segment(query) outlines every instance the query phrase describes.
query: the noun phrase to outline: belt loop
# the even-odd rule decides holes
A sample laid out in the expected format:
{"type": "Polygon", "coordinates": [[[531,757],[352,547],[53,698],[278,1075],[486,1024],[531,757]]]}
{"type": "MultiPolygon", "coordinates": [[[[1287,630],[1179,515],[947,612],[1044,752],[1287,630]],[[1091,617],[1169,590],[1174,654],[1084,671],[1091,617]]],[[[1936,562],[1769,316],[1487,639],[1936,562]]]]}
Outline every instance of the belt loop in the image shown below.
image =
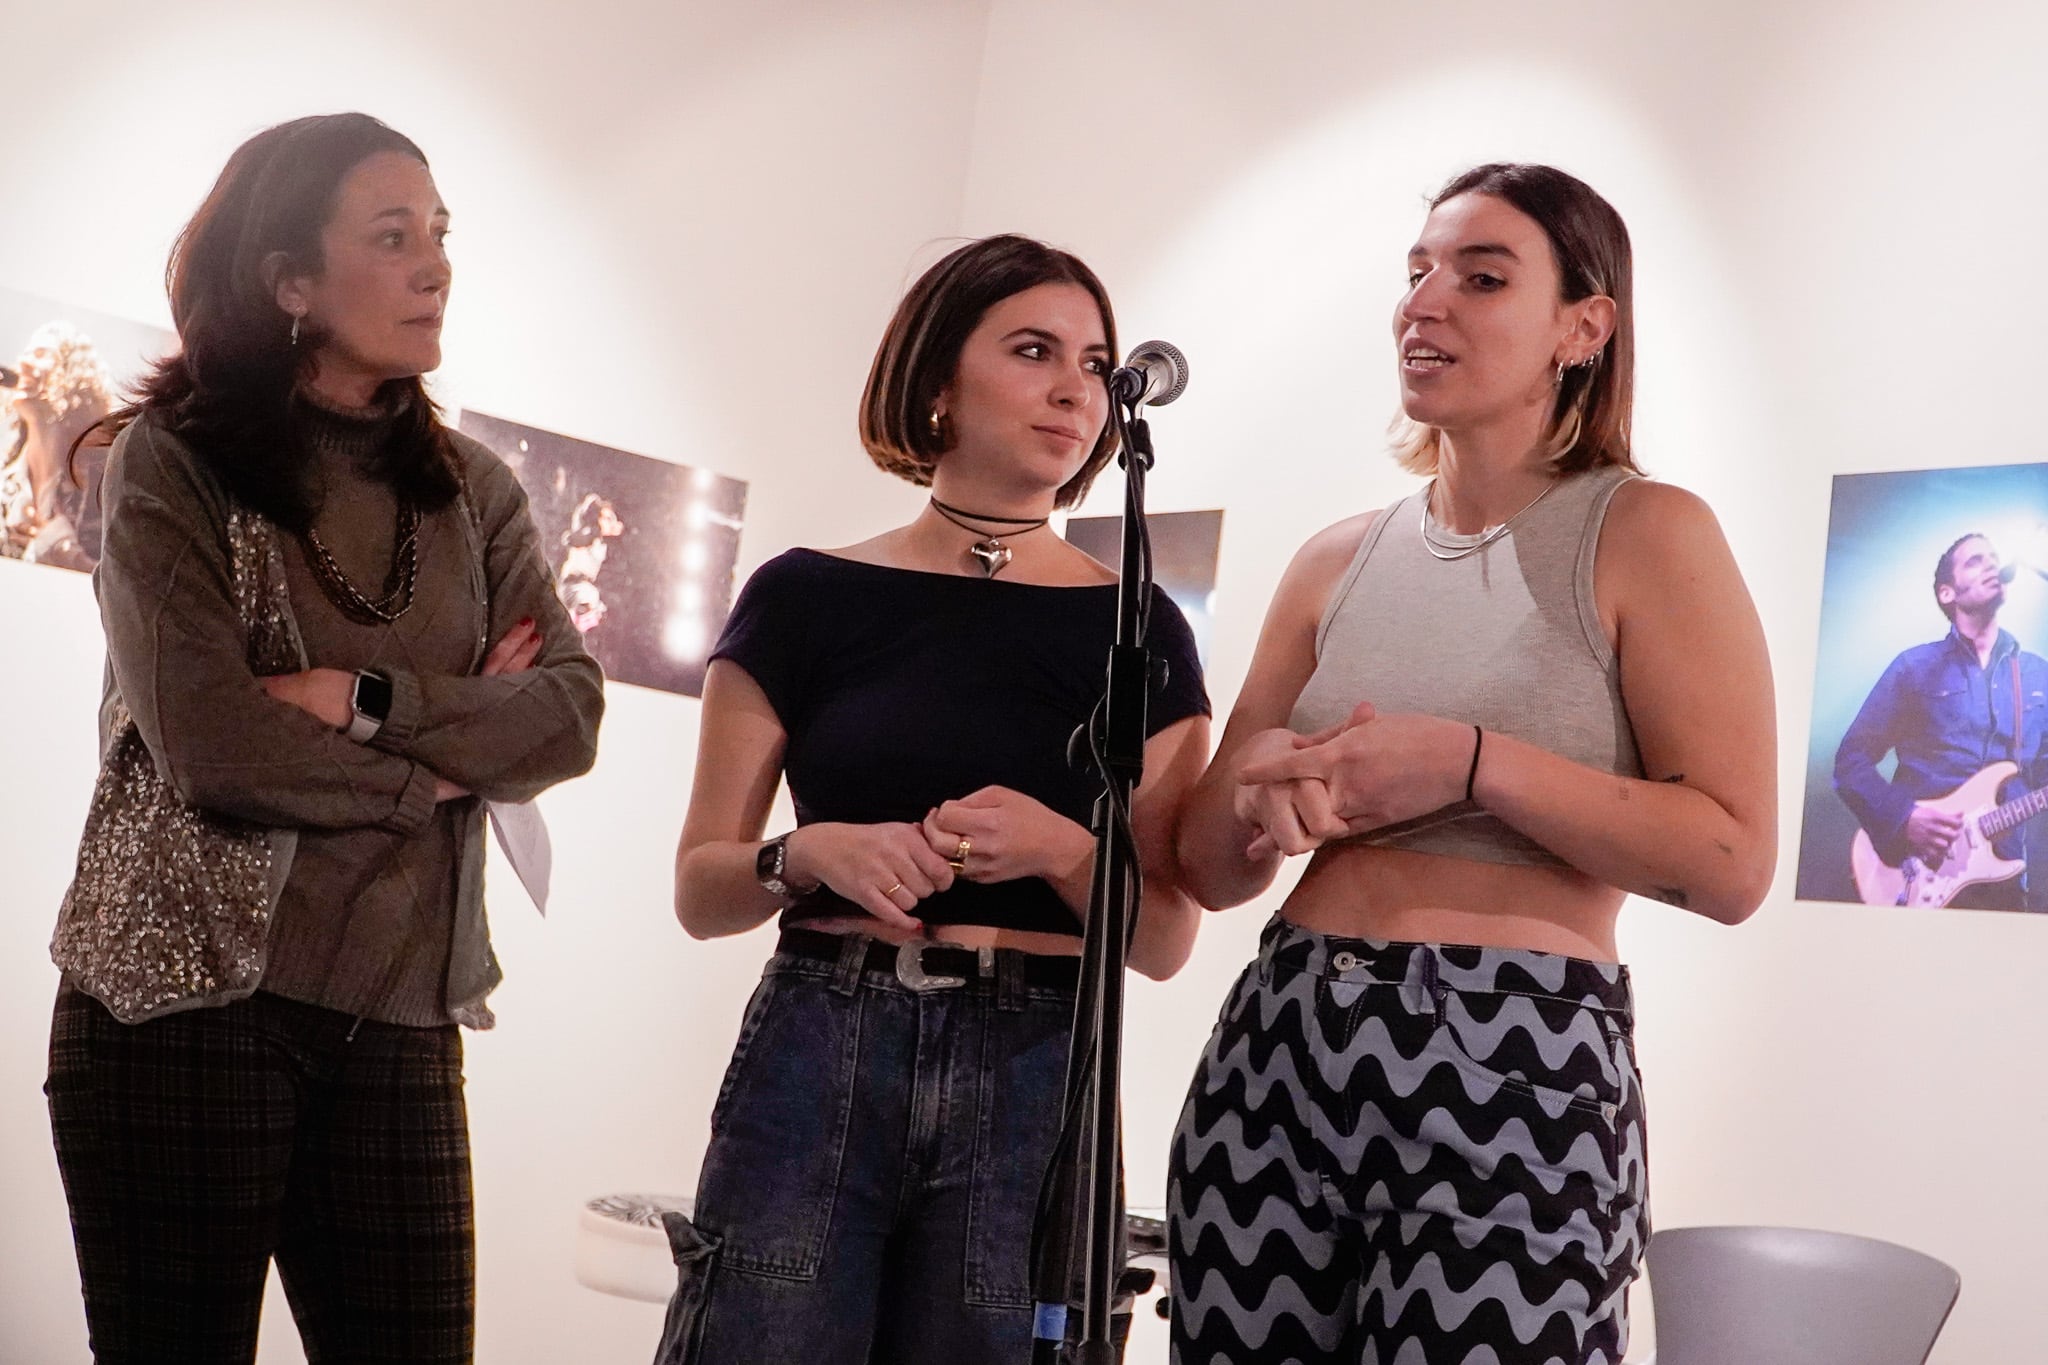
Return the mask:
{"type": "Polygon", "coordinates": [[[1259,980],[1263,983],[1270,983],[1274,975],[1274,966],[1281,939],[1286,932],[1283,922],[1276,916],[1262,933],[1257,958],[1259,980]]]}
{"type": "Polygon", "coordinates": [[[848,934],[842,936],[840,952],[831,984],[831,990],[843,996],[852,997],[859,985],[871,939],[866,935],[848,934]]]}
{"type": "Polygon", "coordinates": [[[1444,1013],[1444,1002],[1449,992],[1441,980],[1439,965],[1435,949],[1428,945],[1417,945],[1413,951],[1419,956],[1419,975],[1425,1006],[1432,1018],[1440,1022],[1444,1013]]]}
{"type": "Polygon", "coordinates": [[[995,979],[998,1011],[1019,1013],[1025,1008],[1028,992],[1025,976],[1025,955],[1017,950],[1002,949],[995,951],[995,979]]]}

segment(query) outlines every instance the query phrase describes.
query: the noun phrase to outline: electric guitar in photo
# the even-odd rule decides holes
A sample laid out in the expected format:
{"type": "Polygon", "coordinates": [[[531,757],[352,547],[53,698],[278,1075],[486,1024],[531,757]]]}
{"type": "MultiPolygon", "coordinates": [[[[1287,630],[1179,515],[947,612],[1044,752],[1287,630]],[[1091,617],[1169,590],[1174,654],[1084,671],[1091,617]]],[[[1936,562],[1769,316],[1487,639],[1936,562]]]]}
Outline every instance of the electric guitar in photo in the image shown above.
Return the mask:
{"type": "Polygon", "coordinates": [[[1993,840],[2048,809],[2048,787],[2030,791],[2001,804],[1995,799],[2001,786],[2019,772],[2016,764],[2005,760],[1991,764],[1946,795],[1922,803],[1961,819],[1963,827],[1938,865],[1910,855],[1897,864],[1887,863],[1878,853],[1867,832],[1859,828],[1851,844],[1852,875],[1862,903],[1937,908],[1947,905],[1968,886],[2008,880],[2024,870],[2024,860],[2002,858],[1993,850],[1993,840]]]}

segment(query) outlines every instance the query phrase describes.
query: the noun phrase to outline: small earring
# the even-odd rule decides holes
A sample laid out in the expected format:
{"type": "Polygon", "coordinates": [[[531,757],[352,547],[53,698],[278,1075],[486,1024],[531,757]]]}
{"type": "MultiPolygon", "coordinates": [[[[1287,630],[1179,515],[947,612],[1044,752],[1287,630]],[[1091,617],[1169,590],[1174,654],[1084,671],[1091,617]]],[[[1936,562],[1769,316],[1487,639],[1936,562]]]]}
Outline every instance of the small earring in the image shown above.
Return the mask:
{"type": "Polygon", "coordinates": [[[935,439],[941,439],[943,434],[942,426],[943,420],[942,412],[935,406],[929,411],[927,424],[930,435],[935,439]]]}
{"type": "Polygon", "coordinates": [[[294,347],[298,344],[300,336],[301,319],[299,315],[293,314],[289,338],[289,344],[294,347]]]}
{"type": "Polygon", "coordinates": [[[1564,360],[1560,359],[1557,363],[1554,380],[1554,386],[1562,386],[1568,366],[1564,360]]]}

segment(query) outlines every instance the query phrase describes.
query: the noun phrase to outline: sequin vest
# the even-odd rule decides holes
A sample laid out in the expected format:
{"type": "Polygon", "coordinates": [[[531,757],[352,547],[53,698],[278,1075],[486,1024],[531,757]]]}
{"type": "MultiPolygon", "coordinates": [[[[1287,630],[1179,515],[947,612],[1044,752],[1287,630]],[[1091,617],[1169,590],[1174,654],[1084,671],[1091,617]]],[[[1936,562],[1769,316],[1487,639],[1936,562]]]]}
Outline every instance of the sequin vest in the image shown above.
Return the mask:
{"type": "MultiPolygon", "coordinates": [[[[261,979],[272,909],[297,836],[292,830],[252,824],[194,806],[182,799],[160,771],[117,691],[109,690],[106,743],[82,838],[74,878],[64,897],[50,951],[69,980],[127,1024],[190,1008],[222,1004],[252,994],[261,979]]],[[[272,523],[247,508],[231,507],[226,524],[235,607],[248,633],[247,659],[256,676],[298,671],[306,664],[290,611],[282,552],[272,523]]]]}

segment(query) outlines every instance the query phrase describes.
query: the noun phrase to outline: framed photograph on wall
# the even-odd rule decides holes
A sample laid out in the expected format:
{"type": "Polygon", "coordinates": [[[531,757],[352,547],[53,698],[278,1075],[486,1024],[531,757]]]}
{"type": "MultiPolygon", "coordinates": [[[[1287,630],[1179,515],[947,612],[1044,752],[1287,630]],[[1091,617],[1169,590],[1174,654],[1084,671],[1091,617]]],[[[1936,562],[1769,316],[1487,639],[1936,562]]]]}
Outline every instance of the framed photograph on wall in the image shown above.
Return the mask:
{"type": "Polygon", "coordinates": [[[1797,883],[1800,899],[1937,909],[2048,911],[2048,463],[1838,476],[1833,481],[1797,883]]]}
{"type": "Polygon", "coordinates": [[[707,658],[729,611],[748,484],[701,468],[657,460],[466,409],[457,425],[503,457],[525,488],[560,597],[609,680],[701,697],[707,658]]]}
{"type": "Polygon", "coordinates": [[[106,453],[104,445],[81,446],[74,462],[70,453],[77,438],[123,403],[149,365],[177,348],[175,336],[168,331],[30,294],[0,288],[0,557],[85,572],[99,560],[101,522],[99,484],[106,453]]]}
{"type": "MultiPolygon", "coordinates": [[[[1217,509],[1147,514],[1146,520],[1151,543],[1155,583],[1171,597],[1187,618],[1205,667],[1208,663],[1223,512],[1217,509]]],[[[1114,570],[1120,565],[1122,521],[1120,517],[1070,517],[1065,526],[1065,539],[1114,570]]]]}

